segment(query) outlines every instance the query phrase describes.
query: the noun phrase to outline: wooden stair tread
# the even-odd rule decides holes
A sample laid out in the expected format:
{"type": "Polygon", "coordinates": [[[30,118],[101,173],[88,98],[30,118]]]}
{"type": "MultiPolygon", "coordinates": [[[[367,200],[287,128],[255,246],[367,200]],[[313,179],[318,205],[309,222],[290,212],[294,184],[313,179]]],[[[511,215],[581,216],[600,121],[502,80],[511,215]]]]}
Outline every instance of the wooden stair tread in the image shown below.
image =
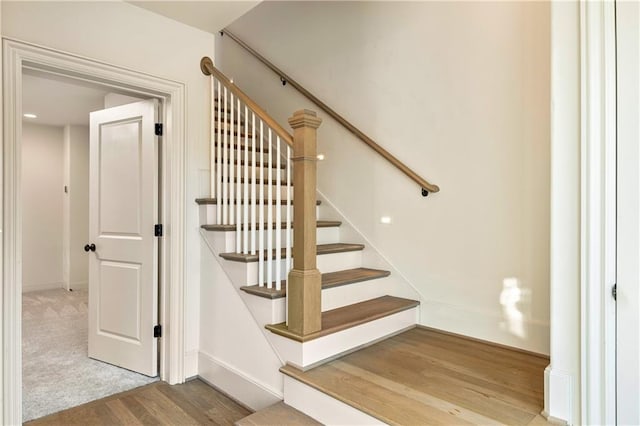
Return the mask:
{"type": "Polygon", "coordinates": [[[319,422],[283,402],[280,402],[256,412],[236,422],[235,426],[262,426],[285,425],[292,425],[309,426],[322,425],[319,422]]]}
{"type": "MultiPolygon", "coordinates": [[[[258,161],[255,164],[256,168],[259,168],[263,167],[268,168],[269,166],[268,162],[258,161]]],[[[227,158],[226,161],[220,161],[220,163],[225,164],[231,164],[231,162],[229,158],[227,158]]],[[[277,166],[276,161],[273,161],[271,169],[277,169],[277,166]]],[[[283,160],[280,167],[280,169],[286,169],[286,163],[285,165],[283,160]]],[[[240,164],[241,166],[245,166],[245,161],[241,159],[240,164]]],[[[238,165],[238,161],[234,159],[233,165],[236,166],[238,165]]],[[[253,163],[249,162],[248,166],[253,166],[253,163]]],[[[213,160],[216,162],[217,158],[213,160]]]]}
{"type": "Polygon", "coordinates": [[[320,331],[302,337],[289,331],[285,323],[274,324],[265,326],[267,329],[276,334],[301,342],[306,342],[350,328],[381,318],[416,307],[420,302],[413,300],[396,297],[387,295],[373,299],[345,306],[322,313],[322,327],[320,331]]]}
{"type": "MultiPolygon", "coordinates": [[[[202,228],[208,231],[224,231],[222,232],[236,231],[236,225],[214,225],[201,225],[201,229],[202,228]]],[[[336,221],[318,220],[316,224],[317,228],[336,227],[341,226],[342,222],[336,221]]],[[[286,225],[286,222],[281,222],[280,225],[280,229],[285,229],[286,225]]],[[[274,229],[276,228],[276,224],[273,222],[269,228],[274,229]]],[[[264,222],[263,227],[267,229],[268,224],[264,222]]],[[[245,229],[246,225],[241,225],[241,229],[245,229]]],[[[256,231],[260,231],[257,228],[256,231]]]]}
{"type": "MultiPolygon", "coordinates": [[[[387,271],[367,268],[355,268],[351,269],[322,274],[322,289],[326,289],[381,278],[389,276],[391,272],[387,271]]],[[[240,289],[250,294],[265,298],[274,299],[285,297],[286,294],[285,281],[282,281],[282,285],[280,290],[273,288],[261,287],[257,285],[240,287],[240,289]]]]}
{"type": "MultiPolygon", "coordinates": [[[[208,205],[217,204],[217,199],[215,198],[198,198],[195,200],[197,204],[202,205],[208,205]]],[[[281,200],[280,205],[287,205],[287,204],[286,200],[281,200]]],[[[276,206],[277,200],[273,199],[271,204],[276,206]]],[[[320,205],[322,201],[318,200],[317,199],[316,204],[316,205],[320,205]]],[[[262,205],[266,205],[268,200],[264,200],[262,204],[262,205]]],[[[238,200],[234,198],[234,204],[237,204],[238,200]]],[[[259,201],[256,205],[260,205],[259,201]]],[[[290,204],[293,204],[292,200],[290,204]]],[[[228,204],[229,200],[227,200],[228,204]]],[[[241,202],[243,201],[242,199],[241,202]]]]}
{"type": "Polygon", "coordinates": [[[279,369],[282,373],[388,424],[396,425],[457,424],[518,424],[522,425],[545,424],[531,421],[543,410],[544,370],[548,363],[547,359],[486,343],[449,335],[433,330],[417,327],[306,371],[287,365],[279,369]]]}
{"type": "MultiPolygon", "coordinates": [[[[317,255],[321,255],[346,252],[363,250],[365,245],[359,244],[335,243],[333,244],[323,244],[317,245],[317,255]]],[[[223,253],[219,255],[225,259],[231,261],[243,262],[247,263],[252,262],[256,262],[260,259],[258,255],[235,253],[223,253]]],[[[284,259],[286,251],[284,247],[281,250],[281,257],[284,259]]],[[[271,254],[271,260],[275,259],[275,249],[271,254]]],[[[269,260],[269,254],[265,252],[264,256],[265,260],[269,260]]],[[[292,247],[292,253],[294,251],[292,247]]]]}

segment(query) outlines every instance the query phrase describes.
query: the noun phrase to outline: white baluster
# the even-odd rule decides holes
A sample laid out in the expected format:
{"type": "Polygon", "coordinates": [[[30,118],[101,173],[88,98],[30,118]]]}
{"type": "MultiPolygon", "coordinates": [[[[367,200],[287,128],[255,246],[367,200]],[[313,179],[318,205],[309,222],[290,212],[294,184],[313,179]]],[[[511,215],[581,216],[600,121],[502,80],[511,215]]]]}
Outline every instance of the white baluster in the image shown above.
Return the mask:
{"type": "MultiPolygon", "coordinates": [[[[273,161],[273,157],[271,154],[273,146],[272,143],[272,131],[269,127],[268,134],[268,146],[270,151],[268,165],[268,195],[267,210],[268,214],[267,223],[267,250],[269,262],[267,264],[268,288],[273,288],[273,225],[273,212],[274,208],[273,199],[273,187],[272,183],[273,177],[272,173],[273,161]]],[[[275,210],[281,207],[279,206],[275,206],[275,210]]]]}
{"type": "Polygon", "coordinates": [[[216,121],[215,118],[216,104],[215,100],[217,99],[215,91],[215,82],[214,77],[212,74],[210,77],[210,89],[211,109],[210,114],[211,114],[210,137],[210,197],[215,198],[217,187],[215,180],[216,172],[215,166],[216,132],[215,125],[216,121]]]}
{"type": "Polygon", "coordinates": [[[222,224],[222,211],[221,207],[222,189],[222,147],[223,143],[222,118],[223,111],[222,107],[223,99],[222,89],[220,80],[218,82],[218,115],[217,120],[218,118],[217,134],[218,132],[217,145],[216,166],[215,170],[216,176],[216,193],[215,198],[217,199],[216,208],[216,224],[222,224]]]}
{"type": "Polygon", "coordinates": [[[222,174],[223,190],[221,199],[217,202],[221,204],[223,224],[228,224],[228,213],[227,204],[229,185],[228,179],[229,175],[229,169],[228,140],[229,136],[228,133],[229,125],[227,116],[228,110],[228,91],[226,87],[224,89],[224,124],[223,137],[224,141],[223,150],[223,176],[222,174]]]}
{"type": "Polygon", "coordinates": [[[249,178],[249,140],[248,117],[248,109],[245,104],[244,113],[244,125],[245,140],[244,147],[244,180],[243,187],[244,191],[243,204],[243,221],[244,225],[243,238],[243,253],[248,255],[249,251],[248,237],[249,233],[249,215],[248,211],[249,203],[249,185],[250,187],[249,178]]]}
{"type": "Polygon", "coordinates": [[[241,145],[242,138],[241,133],[241,110],[240,101],[238,98],[237,103],[237,112],[236,119],[238,123],[234,128],[237,128],[236,147],[237,168],[236,179],[237,180],[236,187],[236,220],[237,224],[236,231],[236,252],[241,254],[242,250],[241,246],[243,227],[241,211],[242,207],[242,198],[241,193],[242,185],[241,181],[243,164],[241,160],[242,156],[241,145]]]}
{"type": "Polygon", "coordinates": [[[252,124],[251,128],[253,136],[252,147],[252,172],[251,195],[252,204],[251,209],[251,254],[254,255],[256,254],[256,229],[257,225],[256,210],[256,182],[257,178],[256,167],[256,135],[257,131],[255,123],[255,113],[252,113],[252,124]]]}
{"type": "MultiPolygon", "coordinates": [[[[285,180],[286,188],[286,201],[287,205],[286,210],[286,237],[285,272],[286,274],[285,291],[288,291],[288,274],[291,269],[292,257],[291,253],[292,249],[292,237],[291,233],[292,227],[292,206],[291,173],[291,165],[290,161],[291,155],[291,148],[287,143],[286,152],[286,182],[285,180]]],[[[285,307],[288,305],[285,302],[285,307]]]]}
{"type": "Polygon", "coordinates": [[[234,205],[235,197],[235,180],[234,182],[235,174],[235,151],[234,146],[236,137],[235,136],[235,126],[234,122],[235,114],[234,95],[232,92],[229,105],[230,111],[230,123],[231,123],[229,135],[230,139],[229,148],[230,149],[229,174],[229,224],[234,225],[236,222],[234,205]]]}
{"type": "MultiPolygon", "coordinates": [[[[264,185],[260,185],[260,199],[259,206],[260,210],[259,227],[259,252],[258,250],[259,261],[258,274],[259,272],[258,282],[261,287],[265,285],[264,268],[264,257],[266,253],[264,245],[264,226],[265,228],[264,219],[265,201],[264,194],[264,185]]],[[[260,132],[259,136],[260,140],[260,153],[264,152],[263,120],[260,120],[260,132]]],[[[260,181],[264,183],[264,162],[261,160],[260,175],[260,181]]]]}
{"type": "Polygon", "coordinates": [[[275,285],[277,290],[281,290],[281,250],[282,246],[281,241],[281,233],[282,229],[281,224],[282,219],[281,214],[282,209],[281,204],[282,199],[281,194],[281,143],[280,138],[278,135],[276,138],[277,151],[276,162],[276,208],[275,231],[276,244],[275,245],[276,252],[275,275],[275,285]]]}

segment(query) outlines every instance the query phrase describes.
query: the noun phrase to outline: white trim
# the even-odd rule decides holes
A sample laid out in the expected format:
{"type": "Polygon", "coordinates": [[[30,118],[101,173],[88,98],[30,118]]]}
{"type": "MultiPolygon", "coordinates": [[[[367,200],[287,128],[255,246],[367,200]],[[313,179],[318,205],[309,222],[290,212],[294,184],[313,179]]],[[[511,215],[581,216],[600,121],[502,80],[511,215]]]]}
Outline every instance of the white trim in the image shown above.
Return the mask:
{"type": "Polygon", "coordinates": [[[567,423],[566,419],[571,419],[573,411],[574,389],[573,374],[553,369],[549,366],[544,370],[545,396],[548,395],[549,388],[554,388],[553,398],[545,402],[545,409],[541,414],[548,420],[555,423],[567,423]],[[553,412],[553,415],[548,414],[553,412]]]}
{"type": "Polygon", "coordinates": [[[615,302],[610,293],[616,278],[616,75],[615,2],[580,2],[581,31],[580,35],[581,57],[581,330],[581,419],[583,424],[615,424],[615,302]]]}
{"type": "Polygon", "coordinates": [[[46,290],[63,289],[67,290],[65,282],[53,282],[51,283],[41,283],[33,285],[22,285],[22,293],[46,290]]]}
{"type": "Polygon", "coordinates": [[[198,357],[199,378],[248,407],[256,411],[265,408],[282,400],[283,396],[282,392],[250,376],[208,353],[200,351],[198,357]]]}
{"type": "Polygon", "coordinates": [[[21,91],[21,75],[24,67],[33,68],[103,85],[108,87],[135,93],[141,96],[160,98],[163,103],[163,120],[165,133],[162,143],[162,182],[164,193],[161,216],[167,232],[161,243],[161,252],[165,260],[160,275],[161,295],[160,306],[161,324],[170,324],[160,342],[161,359],[160,378],[172,384],[184,382],[184,310],[185,166],[186,137],[185,133],[186,89],[183,83],[163,79],[79,56],[15,40],[3,39],[4,87],[4,195],[4,226],[3,253],[4,275],[2,314],[4,338],[2,352],[4,425],[21,423],[21,249],[20,173],[21,91]]]}

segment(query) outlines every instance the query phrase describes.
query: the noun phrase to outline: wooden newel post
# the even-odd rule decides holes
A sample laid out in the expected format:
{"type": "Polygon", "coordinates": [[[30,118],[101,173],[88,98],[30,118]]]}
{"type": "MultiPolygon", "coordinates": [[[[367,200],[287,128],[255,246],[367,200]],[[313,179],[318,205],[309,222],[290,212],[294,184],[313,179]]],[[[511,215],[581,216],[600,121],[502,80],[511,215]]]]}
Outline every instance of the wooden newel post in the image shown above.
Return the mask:
{"type": "Polygon", "coordinates": [[[287,294],[288,302],[288,331],[304,336],[317,331],[321,330],[321,276],[316,263],[316,194],[317,130],[322,120],[316,116],[315,112],[308,110],[301,110],[295,112],[288,121],[294,131],[293,136],[293,165],[294,199],[293,233],[294,237],[293,248],[293,269],[289,272],[287,294]]]}

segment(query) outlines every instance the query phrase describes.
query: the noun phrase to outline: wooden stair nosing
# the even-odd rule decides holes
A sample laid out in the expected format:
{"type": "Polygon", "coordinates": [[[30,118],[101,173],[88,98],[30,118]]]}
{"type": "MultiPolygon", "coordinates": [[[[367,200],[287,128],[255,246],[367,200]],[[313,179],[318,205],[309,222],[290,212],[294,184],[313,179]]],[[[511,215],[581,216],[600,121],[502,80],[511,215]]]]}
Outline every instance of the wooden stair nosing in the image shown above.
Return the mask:
{"type": "Polygon", "coordinates": [[[350,305],[345,306],[328,311],[322,313],[322,327],[320,331],[303,336],[290,332],[285,323],[266,325],[265,328],[278,335],[303,343],[360,325],[382,318],[413,308],[419,305],[419,301],[401,298],[387,295],[350,305]]]}
{"type": "MultiPolygon", "coordinates": [[[[317,255],[322,255],[346,252],[355,251],[359,251],[364,249],[364,245],[360,244],[334,243],[332,244],[323,244],[317,245],[317,255]]],[[[249,263],[259,261],[259,255],[255,254],[256,255],[237,253],[224,253],[220,254],[223,259],[231,261],[249,263]]],[[[268,253],[264,252],[264,260],[275,260],[275,250],[273,250],[270,257],[268,253]]],[[[286,248],[281,248],[281,258],[284,259],[286,252],[286,248]]]]}
{"type": "MultiPolygon", "coordinates": [[[[217,198],[198,198],[195,200],[198,205],[212,205],[217,204],[217,198]]],[[[257,203],[257,205],[267,205],[269,200],[263,200],[263,204],[257,203]]],[[[281,200],[280,205],[287,205],[287,200],[281,200]]],[[[277,200],[273,199],[270,205],[277,205],[277,200]]],[[[320,205],[322,201],[317,200],[315,205],[320,205]]],[[[234,199],[234,204],[238,203],[238,199],[234,199]]],[[[242,199],[239,201],[244,204],[242,199]]],[[[229,203],[229,199],[227,199],[227,203],[229,203]]],[[[290,204],[293,204],[293,200],[292,200],[290,204]]],[[[249,202],[248,204],[250,205],[253,203],[249,202]]]]}
{"type": "MultiPolygon", "coordinates": [[[[209,224],[205,225],[201,225],[201,228],[208,231],[231,232],[236,231],[238,225],[224,225],[209,224]]],[[[316,224],[316,228],[322,228],[337,227],[341,226],[342,222],[336,221],[318,220],[316,224]]],[[[276,229],[276,223],[272,223],[269,227],[267,223],[263,224],[263,229],[276,229]]],[[[286,222],[281,222],[279,229],[283,230],[286,229],[286,222]]],[[[241,224],[241,228],[243,231],[246,227],[245,224],[241,224]]],[[[257,232],[261,229],[256,229],[257,232]]],[[[293,227],[293,223],[291,226],[293,227]]]]}
{"type": "MultiPolygon", "coordinates": [[[[366,268],[355,268],[351,269],[322,274],[322,290],[326,289],[382,278],[386,277],[390,275],[389,271],[366,268]]],[[[261,287],[257,285],[240,287],[241,290],[256,296],[271,299],[276,299],[286,297],[286,281],[283,280],[280,291],[273,288],[261,287]]]]}

